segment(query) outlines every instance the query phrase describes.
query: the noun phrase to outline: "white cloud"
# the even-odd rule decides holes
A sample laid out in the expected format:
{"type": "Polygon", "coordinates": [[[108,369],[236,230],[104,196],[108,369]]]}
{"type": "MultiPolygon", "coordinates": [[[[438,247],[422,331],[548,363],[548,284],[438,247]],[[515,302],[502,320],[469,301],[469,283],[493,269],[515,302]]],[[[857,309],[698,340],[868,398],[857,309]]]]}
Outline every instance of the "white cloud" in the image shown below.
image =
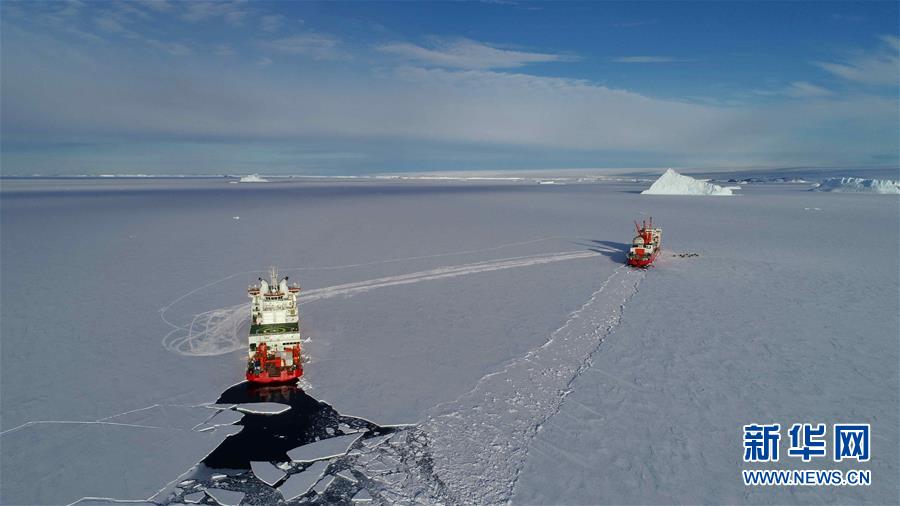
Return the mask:
{"type": "Polygon", "coordinates": [[[286,19],[283,15],[277,14],[272,15],[265,15],[260,18],[261,28],[265,31],[269,32],[273,32],[278,31],[286,19]]]}
{"type": "Polygon", "coordinates": [[[231,56],[236,54],[236,52],[230,45],[226,44],[219,44],[214,48],[213,54],[220,56],[231,56]]]}
{"type": "Polygon", "coordinates": [[[383,45],[378,47],[379,51],[396,55],[405,59],[436,67],[471,69],[514,68],[533,63],[568,61],[575,60],[573,56],[543,53],[527,52],[505,49],[466,39],[445,40],[441,39],[432,39],[434,43],[430,48],[403,42],[397,42],[383,45]]]}
{"type": "Polygon", "coordinates": [[[295,55],[302,55],[309,56],[318,60],[326,60],[339,59],[346,56],[339,49],[340,40],[335,37],[326,34],[312,33],[307,33],[263,42],[262,46],[271,50],[286,54],[295,55]]]}
{"type": "Polygon", "coordinates": [[[805,81],[795,81],[790,84],[785,92],[787,95],[804,98],[813,97],[821,97],[833,95],[832,91],[805,81]]]}
{"type": "Polygon", "coordinates": [[[94,19],[95,25],[102,31],[107,33],[119,35],[130,38],[139,38],[140,35],[126,26],[129,21],[125,16],[120,13],[108,12],[104,12],[94,19]]]}
{"type": "Polygon", "coordinates": [[[615,58],[611,61],[619,63],[660,63],[683,62],[696,61],[691,59],[678,58],[666,56],[658,56],[643,55],[639,56],[624,56],[615,58]]]}
{"type": "Polygon", "coordinates": [[[137,3],[157,12],[168,12],[172,10],[173,6],[166,0],[137,0],[137,3]]]}
{"type": "MultiPolygon", "coordinates": [[[[872,154],[897,153],[897,96],[835,95],[826,100],[778,100],[771,103],[721,106],[655,98],[582,80],[536,76],[525,73],[409,66],[373,74],[370,69],[342,67],[336,75],[330,67],[317,72],[301,72],[282,64],[285,54],[333,54],[341,43],[332,37],[310,34],[271,41],[267,57],[230,60],[227,65],[196,65],[193,58],[148,58],[133,66],[134,47],[110,44],[103,52],[83,51],[84,59],[72,59],[67,45],[38,32],[20,41],[13,32],[5,42],[2,128],[5,138],[26,137],[98,139],[132,145],[151,139],[181,142],[218,140],[234,146],[256,141],[294,143],[326,139],[336,151],[353,150],[362,144],[385,146],[397,152],[422,146],[450,146],[444,152],[456,157],[469,147],[488,146],[501,156],[520,156],[523,151],[552,153],[571,152],[598,154],[616,152],[698,163],[714,158],[738,164],[790,160],[796,164],[868,160],[872,154]],[[279,75],[259,70],[274,59],[279,62],[279,75]]],[[[798,80],[786,89],[812,96],[820,86],[798,80]]],[[[156,41],[158,48],[177,54],[192,50],[156,41]]]]}
{"type": "Polygon", "coordinates": [[[65,6],[64,8],[54,13],[61,16],[71,17],[79,14],[81,8],[85,6],[84,2],[77,0],[69,0],[64,2],[65,6]]]}
{"type": "Polygon", "coordinates": [[[182,43],[174,42],[165,42],[154,39],[147,39],[147,44],[158,49],[160,49],[174,56],[184,56],[193,54],[193,50],[188,46],[182,43]]]}
{"type": "Polygon", "coordinates": [[[838,62],[814,62],[815,65],[836,76],[849,81],[873,85],[900,85],[900,38],[889,35],[881,36],[882,47],[869,53],[859,53],[848,58],[844,61],[838,62]]]}
{"type": "Polygon", "coordinates": [[[181,16],[182,19],[193,22],[204,21],[220,17],[230,24],[235,25],[240,25],[249,12],[243,8],[240,4],[232,2],[206,1],[196,1],[183,4],[187,5],[187,9],[181,16]]]}

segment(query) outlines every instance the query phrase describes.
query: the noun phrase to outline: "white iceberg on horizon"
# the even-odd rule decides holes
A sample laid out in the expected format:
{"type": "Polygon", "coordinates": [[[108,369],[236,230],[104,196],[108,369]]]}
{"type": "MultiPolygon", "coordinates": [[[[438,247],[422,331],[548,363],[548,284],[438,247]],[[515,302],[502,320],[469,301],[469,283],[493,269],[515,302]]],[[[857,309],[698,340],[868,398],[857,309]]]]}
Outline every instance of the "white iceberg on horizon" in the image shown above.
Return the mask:
{"type": "Polygon", "coordinates": [[[869,179],[849,177],[834,177],[825,179],[810,190],[825,192],[871,193],[880,194],[900,194],[900,181],[889,180],[869,179]]]}
{"type": "Polygon", "coordinates": [[[249,174],[251,175],[242,176],[239,181],[242,183],[265,183],[270,181],[261,177],[257,174],[249,174]]]}
{"type": "Polygon", "coordinates": [[[728,196],[733,195],[731,188],[726,188],[710,183],[698,180],[688,176],[682,175],[670,168],[657,179],[648,189],[641,192],[641,194],[654,195],[692,195],[715,196],[728,196]]]}

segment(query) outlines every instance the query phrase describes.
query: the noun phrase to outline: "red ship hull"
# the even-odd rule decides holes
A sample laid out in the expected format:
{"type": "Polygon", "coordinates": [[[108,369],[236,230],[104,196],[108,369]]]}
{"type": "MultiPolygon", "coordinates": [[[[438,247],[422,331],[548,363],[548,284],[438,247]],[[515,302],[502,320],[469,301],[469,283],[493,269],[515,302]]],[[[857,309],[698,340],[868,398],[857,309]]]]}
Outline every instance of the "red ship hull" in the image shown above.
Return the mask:
{"type": "Polygon", "coordinates": [[[279,375],[275,376],[268,373],[268,371],[263,371],[259,374],[254,374],[249,371],[246,375],[246,379],[252,383],[265,384],[284,383],[293,381],[301,377],[303,373],[302,365],[294,370],[282,369],[279,375]]]}
{"type": "Polygon", "coordinates": [[[260,343],[256,348],[256,354],[248,363],[246,378],[249,382],[266,384],[277,383],[283,383],[293,381],[301,377],[303,373],[300,344],[297,344],[290,348],[285,348],[281,353],[285,354],[289,353],[292,360],[286,360],[283,355],[271,354],[268,346],[264,343],[260,343]]]}
{"type": "Polygon", "coordinates": [[[657,257],[659,253],[659,249],[658,249],[647,258],[643,259],[637,258],[628,258],[627,263],[633,267],[644,268],[648,266],[654,262],[657,257]]]}

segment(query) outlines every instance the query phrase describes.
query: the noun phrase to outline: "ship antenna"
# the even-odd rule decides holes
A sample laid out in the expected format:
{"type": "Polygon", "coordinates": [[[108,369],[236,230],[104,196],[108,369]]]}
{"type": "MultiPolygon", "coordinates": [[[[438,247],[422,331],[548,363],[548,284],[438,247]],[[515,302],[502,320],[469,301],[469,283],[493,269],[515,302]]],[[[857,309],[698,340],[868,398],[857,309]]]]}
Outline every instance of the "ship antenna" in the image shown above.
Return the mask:
{"type": "Polygon", "coordinates": [[[273,285],[277,285],[278,284],[277,277],[277,267],[273,266],[270,269],[270,271],[271,281],[273,285]]]}

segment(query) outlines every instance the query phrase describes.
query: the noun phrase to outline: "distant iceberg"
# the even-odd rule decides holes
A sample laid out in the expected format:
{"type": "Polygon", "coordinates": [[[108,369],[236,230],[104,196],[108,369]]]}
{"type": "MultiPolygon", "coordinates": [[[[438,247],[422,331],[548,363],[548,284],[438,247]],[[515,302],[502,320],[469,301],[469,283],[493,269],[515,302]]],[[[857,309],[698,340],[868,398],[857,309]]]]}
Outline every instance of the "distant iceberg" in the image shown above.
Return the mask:
{"type": "Polygon", "coordinates": [[[733,195],[731,188],[726,188],[710,183],[698,180],[688,176],[681,175],[672,169],[668,169],[665,173],[660,176],[649,188],[640,193],[651,195],[693,195],[716,196],[728,196],[733,195]]]}
{"type": "Polygon", "coordinates": [[[240,178],[240,183],[265,183],[270,181],[261,177],[257,174],[250,174],[240,178]]]}
{"type": "Polygon", "coordinates": [[[870,193],[881,194],[900,194],[900,181],[856,178],[852,177],[836,177],[825,179],[810,191],[835,192],[870,193]]]}

